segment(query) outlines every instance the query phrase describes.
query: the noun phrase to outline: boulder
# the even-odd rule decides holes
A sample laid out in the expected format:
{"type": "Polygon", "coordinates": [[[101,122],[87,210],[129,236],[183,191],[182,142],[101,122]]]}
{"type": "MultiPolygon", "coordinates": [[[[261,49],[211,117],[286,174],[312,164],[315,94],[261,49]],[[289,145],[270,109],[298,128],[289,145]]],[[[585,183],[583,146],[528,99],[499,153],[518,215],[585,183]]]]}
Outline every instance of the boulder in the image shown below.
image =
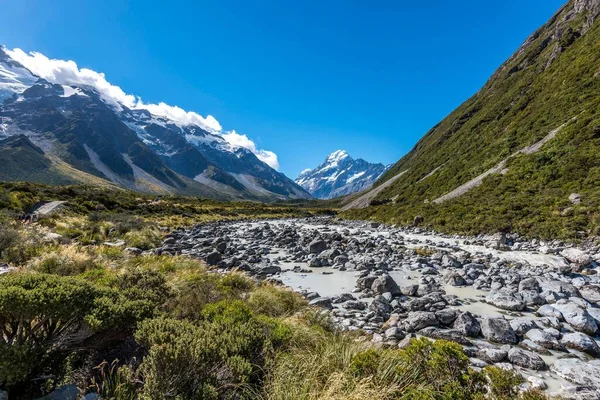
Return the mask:
{"type": "Polygon", "coordinates": [[[384,274],[379,277],[373,281],[371,288],[375,293],[381,294],[389,292],[394,296],[402,294],[399,287],[392,277],[386,274],[384,274]]]}
{"type": "Polygon", "coordinates": [[[213,251],[206,256],[206,259],[205,259],[208,265],[215,265],[219,263],[222,259],[222,254],[217,251],[213,251]]]}
{"type": "Polygon", "coordinates": [[[521,292],[527,290],[534,290],[537,292],[539,292],[540,287],[539,283],[536,278],[525,278],[520,281],[519,284],[518,288],[519,292],[521,292]]]}
{"type": "Polygon", "coordinates": [[[579,290],[581,297],[591,303],[600,303],[600,286],[596,285],[585,285],[581,287],[580,286],[579,290]]]}
{"type": "Polygon", "coordinates": [[[376,315],[385,317],[386,319],[390,315],[393,309],[388,301],[382,296],[378,296],[370,303],[369,310],[373,311],[376,315]]]}
{"type": "Polygon", "coordinates": [[[478,349],[476,353],[477,357],[487,362],[492,363],[497,363],[502,361],[506,359],[508,352],[505,350],[497,348],[489,348],[485,347],[485,348],[478,349]]]}
{"type": "Polygon", "coordinates": [[[561,312],[566,322],[570,324],[575,330],[586,333],[594,336],[598,329],[596,322],[587,311],[578,305],[570,301],[560,300],[553,306],[561,312]]]}
{"type": "Polygon", "coordinates": [[[491,291],[486,298],[486,302],[495,306],[500,309],[512,311],[523,311],[526,307],[526,303],[522,300],[517,298],[514,294],[504,291],[491,291]]]}
{"type": "Polygon", "coordinates": [[[513,347],[508,352],[508,358],[511,363],[518,366],[535,370],[542,370],[547,368],[547,367],[544,361],[538,354],[525,350],[519,348],[513,347]]]}
{"type": "Polygon", "coordinates": [[[416,296],[419,288],[419,285],[415,285],[406,285],[401,287],[400,290],[402,295],[407,296],[416,296]]]}
{"type": "Polygon", "coordinates": [[[528,339],[537,344],[545,348],[560,351],[565,351],[565,347],[553,336],[547,332],[539,329],[530,329],[525,335],[528,339]]]}
{"type": "Polygon", "coordinates": [[[419,311],[414,312],[410,312],[407,317],[402,323],[406,328],[405,330],[413,332],[414,331],[418,331],[424,328],[432,326],[436,326],[438,323],[436,316],[433,312],[419,311]]]}
{"type": "Polygon", "coordinates": [[[536,315],[543,317],[552,317],[557,318],[560,322],[564,319],[562,314],[559,310],[554,307],[550,305],[543,305],[536,311],[536,315]]]}
{"type": "Polygon", "coordinates": [[[517,335],[507,320],[503,318],[485,318],[480,321],[481,330],[482,334],[488,341],[503,344],[516,344],[518,341],[517,335]]]}
{"type": "Polygon", "coordinates": [[[567,259],[570,263],[575,265],[578,268],[586,266],[594,261],[591,256],[585,252],[579,249],[575,248],[568,248],[561,251],[560,255],[567,259]]]}
{"type": "Polygon", "coordinates": [[[594,339],[582,333],[577,332],[575,333],[569,333],[564,335],[560,342],[565,346],[569,348],[575,349],[586,353],[591,355],[595,357],[600,357],[600,348],[594,339]]]}
{"type": "Polygon", "coordinates": [[[588,360],[584,361],[576,358],[565,358],[556,360],[550,369],[565,379],[577,385],[593,387],[597,388],[600,387],[600,360],[588,360]]]}
{"type": "Polygon", "coordinates": [[[333,307],[331,299],[327,297],[321,297],[314,299],[309,302],[309,306],[314,306],[323,308],[331,310],[333,307]]]}
{"type": "Polygon", "coordinates": [[[466,336],[471,337],[477,337],[481,332],[481,328],[479,323],[477,320],[470,312],[466,311],[458,314],[453,324],[453,328],[461,333],[466,336]]]}
{"type": "Polygon", "coordinates": [[[568,198],[571,203],[574,204],[579,204],[581,201],[581,195],[578,193],[571,193],[568,198]]]}
{"type": "Polygon", "coordinates": [[[510,320],[510,324],[513,329],[518,335],[522,336],[526,334],[529,330],[539,328],[539,327],[533,319],[529,317],[518,317],[510,320]]]}
{"type": "Polygon", "coordinates": [[[343,302],[343,307],[348,310],[363,310],[367,308],[367,304],[362,301],[356,300],[351,300],[344,303],[343,302]]]}
{"type": "Polygon", "coordinates": [[[401,329],[397,327],[392,327],[388,329],[384,332],[384,336],[389,339],[391,339],[402,340],[405,336],[401,329]]]}
{"type": "Polygon", "coordinates": [[[323,240],[317,239],[312,241],[309,245],[309,252],[313,254],[319,254],[327,249],[327,243],[323,240]]]}
{"type": "Polygon", "coordinates": [[[473,343],[466,339],[462,333],[456,330],[450,329],[442,329],[432,326],[424,328],[417,333],[426,337],[438,340],[445,340],[454,342],[463,345],[468,346],[472,346],[473,343]]]}

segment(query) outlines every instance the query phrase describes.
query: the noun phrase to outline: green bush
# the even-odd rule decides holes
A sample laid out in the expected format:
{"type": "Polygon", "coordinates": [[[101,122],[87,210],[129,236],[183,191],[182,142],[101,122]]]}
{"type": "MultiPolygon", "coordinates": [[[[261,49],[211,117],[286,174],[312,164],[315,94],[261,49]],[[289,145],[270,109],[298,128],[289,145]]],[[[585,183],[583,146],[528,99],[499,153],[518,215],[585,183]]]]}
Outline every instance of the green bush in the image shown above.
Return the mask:
{"type": "Polygon", "coordinates": [[[146,398],[159,399],[170,397],[211,399],[216,398],[248,398],[262,378],[265,364],[275,345],[287,336],[278,324],[255,317],[251,310],[241,301],[221,302],[207,305],[202,312],[202,321],[195,325],[187,321],[168,319],[156,319],[142,322],[135,334],[136,340],[146,348],[148,353],[140,367],[140,372],[144,379],[143,393],[146,398]]]}
{"type": "Polygon", "coordinates": [[[500,368],[491,366],[485,368],[484,371],[487,376],[489,381],[490,393],[495,400],[509,400],[517,398],[519,394],[519,386],[523,381],[523,377],[518,373],[500,368]]]}
{"type": "Polygon", "coordinates": [[[24,381],[36,371],[41,371],[57,359],[65,359],[71,350],[77,347],[94,335],[96,344],[113,341],[128,336],[138,321],[154,316],[157,305],[147,298],[137,298],[137,286],[120,289],[96,285],[79,278],[45,274],[9,273],[0,276],[0,344],[4,350],[0,370],[0,384],[12,385],[24,381]],[[27,360],[26,364],[14,360],[27,360]]]}
{"type": "Polygon", "coordinates": [[[257,313],[275,317],[288,316],[294,314],[307,305],[307,302],[297,293],[291,290],[284,288],[280,288],[270,285],[263,285],[252,292],[248,300],[249,306],[257,313]]]}

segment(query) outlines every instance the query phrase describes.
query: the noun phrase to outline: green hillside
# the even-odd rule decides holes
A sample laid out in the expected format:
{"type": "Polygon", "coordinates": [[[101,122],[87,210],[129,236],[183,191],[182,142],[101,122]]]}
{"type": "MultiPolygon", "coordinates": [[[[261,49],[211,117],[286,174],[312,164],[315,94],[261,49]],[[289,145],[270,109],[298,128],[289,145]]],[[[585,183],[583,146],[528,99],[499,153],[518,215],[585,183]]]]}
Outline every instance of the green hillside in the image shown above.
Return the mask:
{"type": "Polygon", "coordinates": [[[516,53],[499,68],[481,90],[433,128],[377,182],[376,186],[405,171],[403,175],[375,196],[368,207],[349,210],[344,215],[356,218],[368,218],[403,224],[410,223],[416,215],[422,215],[427,225],[440,230],[476,233],[503,230],[518,231],[532,236],[572,238],[600,234],[600,25],[596,18],[600,13],[600,1],[570,0],[549,22],[532,34],[516,53]],[[493,167],[497,167],[477,186],[457,197],[439,199],[493,167]],[[571,193],[581,193],[581,204],[572,204],[568,198],[571,193]],[[540,149],[525,149],[546,137],[540,149]],[[555,129],[555,137],[547,137],[555,129]]]}

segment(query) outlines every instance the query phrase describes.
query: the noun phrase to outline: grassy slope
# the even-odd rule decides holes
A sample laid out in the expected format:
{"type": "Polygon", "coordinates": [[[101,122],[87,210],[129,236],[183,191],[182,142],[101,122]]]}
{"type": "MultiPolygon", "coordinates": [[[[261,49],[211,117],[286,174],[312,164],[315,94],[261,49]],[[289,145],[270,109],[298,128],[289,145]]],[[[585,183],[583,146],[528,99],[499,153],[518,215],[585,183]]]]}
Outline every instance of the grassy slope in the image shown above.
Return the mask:
{"type": "Polygon", "coordinates": [[[407,169],[407,173],[379,195],[376,200],[390,199],[397,195],[396,203],[350,211],[344,215],[353,218],[369,218],[398,223],[410,223],[415,215],[423,215],[427,224],[441,230],[475,233],[484,231],[511,230],[542,237],[556,236],[572,238],[584,234],[598,234],[599,220],[600,191],[597,184],[600,180],[600,65],[600,21],[593,24],[587,33],[578,38],[568,30],[583,31],[587,15],[583,14],[568,22],[561,21],[573,7],[572,0],[564,9],[531,37],[532,41],[522,48],[497,71],[481,90],[428,132],[407,155],[400,160],[377,184],[382,182],[407,169]],[[536,154],[516,156],[509,161],[507,175],[492,175],[479,187],[456,199],[437,205],[427,203],[450,191],[494,166],[506,157],[546,136],[548,132],[568,122],[566,126],[536,154]],[[563,213],[570,205],[568,197],[571,192],[582,193],[582,203],[563,213]],[[546,70],[548,61],[558,45],[564,50],[546,70]],[[562,31],[562,40],[552,39],[558,25],[562,31]],[[420,179],[442,164],[435,174],[419,183],[420,179]]]}

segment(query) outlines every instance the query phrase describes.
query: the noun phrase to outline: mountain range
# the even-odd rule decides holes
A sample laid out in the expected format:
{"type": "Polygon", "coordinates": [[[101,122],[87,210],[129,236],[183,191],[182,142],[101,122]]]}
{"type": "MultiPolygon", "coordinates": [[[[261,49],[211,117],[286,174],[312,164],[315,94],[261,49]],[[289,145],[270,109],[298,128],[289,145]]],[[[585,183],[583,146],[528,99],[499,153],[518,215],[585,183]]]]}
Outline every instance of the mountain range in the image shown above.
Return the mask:
{"type": "Polygon", "coordinates": [[[326,158],[324,162],[314,169],[308,169],[303,171],[295,181],[299,185],[312,194],[315,198],[322,199],[330,199],[362,191],[368,188],[389,168],[381,164],[376,164],[370,163],[362,159],[354,159],[348,155],[349,154],[341,149],[332,153],[326,158]]]}
{"type": "Polygon", "coordinates": [[[346,216],[354,218],[368,218],[403,224],[412,223],[416,216],[437,229],[455,232],[518,231],[537,236],[556,237],[571,237],[600,234],[600,77],[600,0],[570,0],[556,12],[549,21],[528,37],[512,56],[501,65],[480,90],[435,126],[403,157],[376,182],[373,188],[345,201],[346,216]]]}
{"type": "Polygon", "coordinates": [[[0,180],[31,180],[44,182],[77,183],[105,183],[150,193],[180,193],[227,200],[244,199],[267,201],[294,199],[310,199],[311,195],[291,180],[262,161],[251,150],[228,142],[221,134],[199,124],[180,122],[144,109],[133,109],[108,99],[90,85],[64,85],[42,79],[11,57],[4,47],[0,49],[0,149],[6,166],[0,167],[0,180]]]}

